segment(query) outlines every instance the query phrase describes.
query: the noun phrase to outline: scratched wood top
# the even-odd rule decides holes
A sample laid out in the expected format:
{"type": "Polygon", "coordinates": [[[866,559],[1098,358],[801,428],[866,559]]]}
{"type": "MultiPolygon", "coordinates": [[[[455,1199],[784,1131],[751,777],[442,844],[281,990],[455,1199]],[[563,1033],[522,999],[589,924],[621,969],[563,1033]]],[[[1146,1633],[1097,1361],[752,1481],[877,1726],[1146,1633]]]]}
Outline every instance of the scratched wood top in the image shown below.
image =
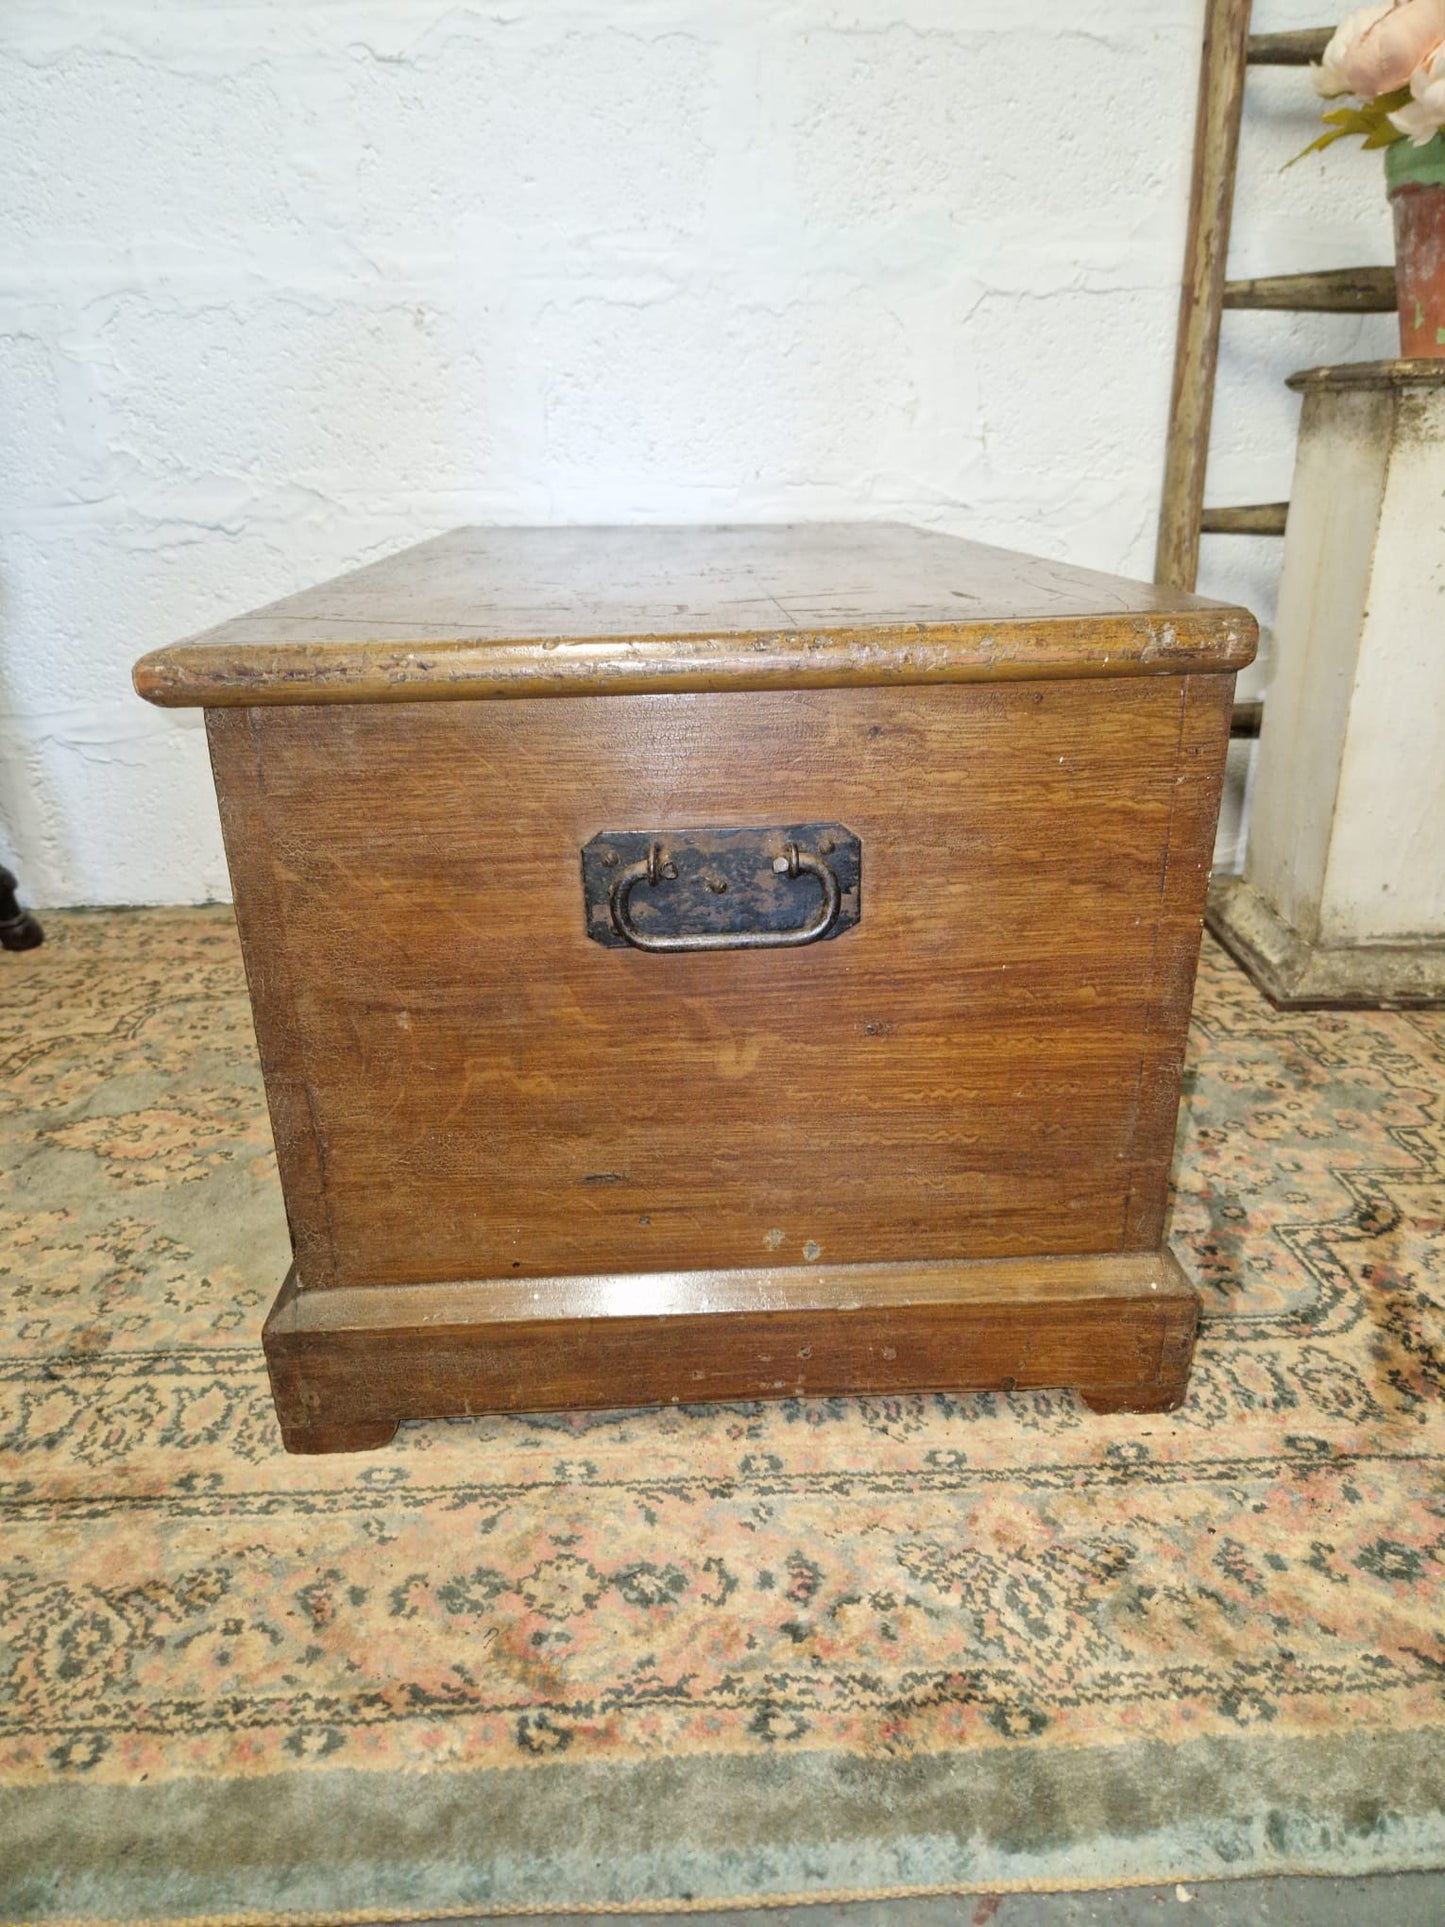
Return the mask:
{"type": "Polygon", "coordinates": [[[149,701],[170,706],[485,698],[1235,671],[1253,659],[1257,626],[1245,610],[1165,589],[893,523],[713,527],[462,528],[145,656],[135,667],[135,687],[149,701]]]}

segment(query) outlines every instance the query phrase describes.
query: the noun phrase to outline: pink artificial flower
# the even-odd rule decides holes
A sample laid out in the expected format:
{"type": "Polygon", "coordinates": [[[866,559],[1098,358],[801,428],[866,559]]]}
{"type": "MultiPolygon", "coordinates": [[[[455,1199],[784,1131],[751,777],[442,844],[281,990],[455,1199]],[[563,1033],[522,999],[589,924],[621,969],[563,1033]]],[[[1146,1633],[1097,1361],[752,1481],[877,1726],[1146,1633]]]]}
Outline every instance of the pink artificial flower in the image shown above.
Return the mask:
{"type": "Polygon", "coordinates": [[[1340,83],[1335,91],[1346,91],[1366,100],[1395,91],[1409,82],[1414,71],[1427,61],[1445,41],[1445,0],[1397,0],[1391,7],[1362,9],[1346,17],[1327,47],[1315,85],[1340,83]]]}
{"type": "Polygon", "coordinates": [[[1377,4],[1353,11],[1343,18],[1325,49],[1321,63],[1310,67],[1310,74],[1316,93],[1323,98],[1330,99],[1354,91],[1341,69],[1342,60],[1353,55],[1366,31],[1394,10],[1394,0],[1384,0],[1384,4],[1377,4]]]}
{"type": "Polygon", "coordinates": [[[1423,61],[1410,76],[1411,102],[1388,116],[1392,124],[1416,146],[1424,146],[1445,124],[1445,42],[1423,61]]]}

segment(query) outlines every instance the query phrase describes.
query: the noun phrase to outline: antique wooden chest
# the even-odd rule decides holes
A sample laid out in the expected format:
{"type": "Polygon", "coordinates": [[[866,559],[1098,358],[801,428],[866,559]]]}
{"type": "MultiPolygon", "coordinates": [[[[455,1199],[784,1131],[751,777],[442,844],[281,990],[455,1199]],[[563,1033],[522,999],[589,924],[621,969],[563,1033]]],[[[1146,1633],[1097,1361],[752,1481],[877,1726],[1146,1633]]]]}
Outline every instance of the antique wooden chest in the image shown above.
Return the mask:
{"type": "Polygon", "coordinates": [[[1253,655],[1255,624],[1239,609],[893,525],[462,530],[144,658],[136,687],[157,704],[203,705],[295,1257],[263,1340],[286,1444],[298,1452],[373,1447],[410,1416],[894,1390],[1077,1386],[1095,1410],[1168,1408],[1183,1395],[1196,1300],[1163,1243],[1167,1180],[1235,671],[1253,655]]]}

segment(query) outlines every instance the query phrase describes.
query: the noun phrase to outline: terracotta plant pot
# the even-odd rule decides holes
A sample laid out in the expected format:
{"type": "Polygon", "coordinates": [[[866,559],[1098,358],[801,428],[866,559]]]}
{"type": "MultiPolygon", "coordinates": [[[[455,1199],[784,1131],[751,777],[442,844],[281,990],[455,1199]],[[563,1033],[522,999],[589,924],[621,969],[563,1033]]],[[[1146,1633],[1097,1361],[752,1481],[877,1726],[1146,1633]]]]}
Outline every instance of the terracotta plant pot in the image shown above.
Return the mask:
{"type": "Polygon", "coordinates": [[[1419,148],[1404,138],[1385,149],[1387,190],[1393,206],[1401,352],[1406,358],[1445,358],[1445,132],[1419,148]]]}

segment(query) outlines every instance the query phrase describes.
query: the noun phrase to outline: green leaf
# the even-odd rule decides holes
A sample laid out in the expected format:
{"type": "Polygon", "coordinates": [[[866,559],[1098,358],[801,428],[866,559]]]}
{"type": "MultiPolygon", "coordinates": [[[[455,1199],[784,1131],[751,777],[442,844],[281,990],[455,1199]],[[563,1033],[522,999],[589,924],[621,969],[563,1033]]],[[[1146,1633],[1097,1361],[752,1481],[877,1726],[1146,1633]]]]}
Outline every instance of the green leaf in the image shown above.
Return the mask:
{"type": "Polygon", "coordinates": [[[1321,120],[1331,130],[1320,136],[1285,164],[1285,169],[1312,153],[1319,152],[1337,140],[1350,135],[1360,135],[1364,151],[1377,150],[1390,146],[1402,137],[1388,119],[1388,113],[1399,110],[1411,97],[1409,88],[1405,87],[1360,106],[1336,108],[1322,113],[1321,120]]]}
{"type": "Polygon", "coordinates": [[[1283,165],[1282,172],[1313,153],[1322,151],[1340,139],[1345,137],[1347,130],[1342,128],[1323,133],[1283,165]]]}

